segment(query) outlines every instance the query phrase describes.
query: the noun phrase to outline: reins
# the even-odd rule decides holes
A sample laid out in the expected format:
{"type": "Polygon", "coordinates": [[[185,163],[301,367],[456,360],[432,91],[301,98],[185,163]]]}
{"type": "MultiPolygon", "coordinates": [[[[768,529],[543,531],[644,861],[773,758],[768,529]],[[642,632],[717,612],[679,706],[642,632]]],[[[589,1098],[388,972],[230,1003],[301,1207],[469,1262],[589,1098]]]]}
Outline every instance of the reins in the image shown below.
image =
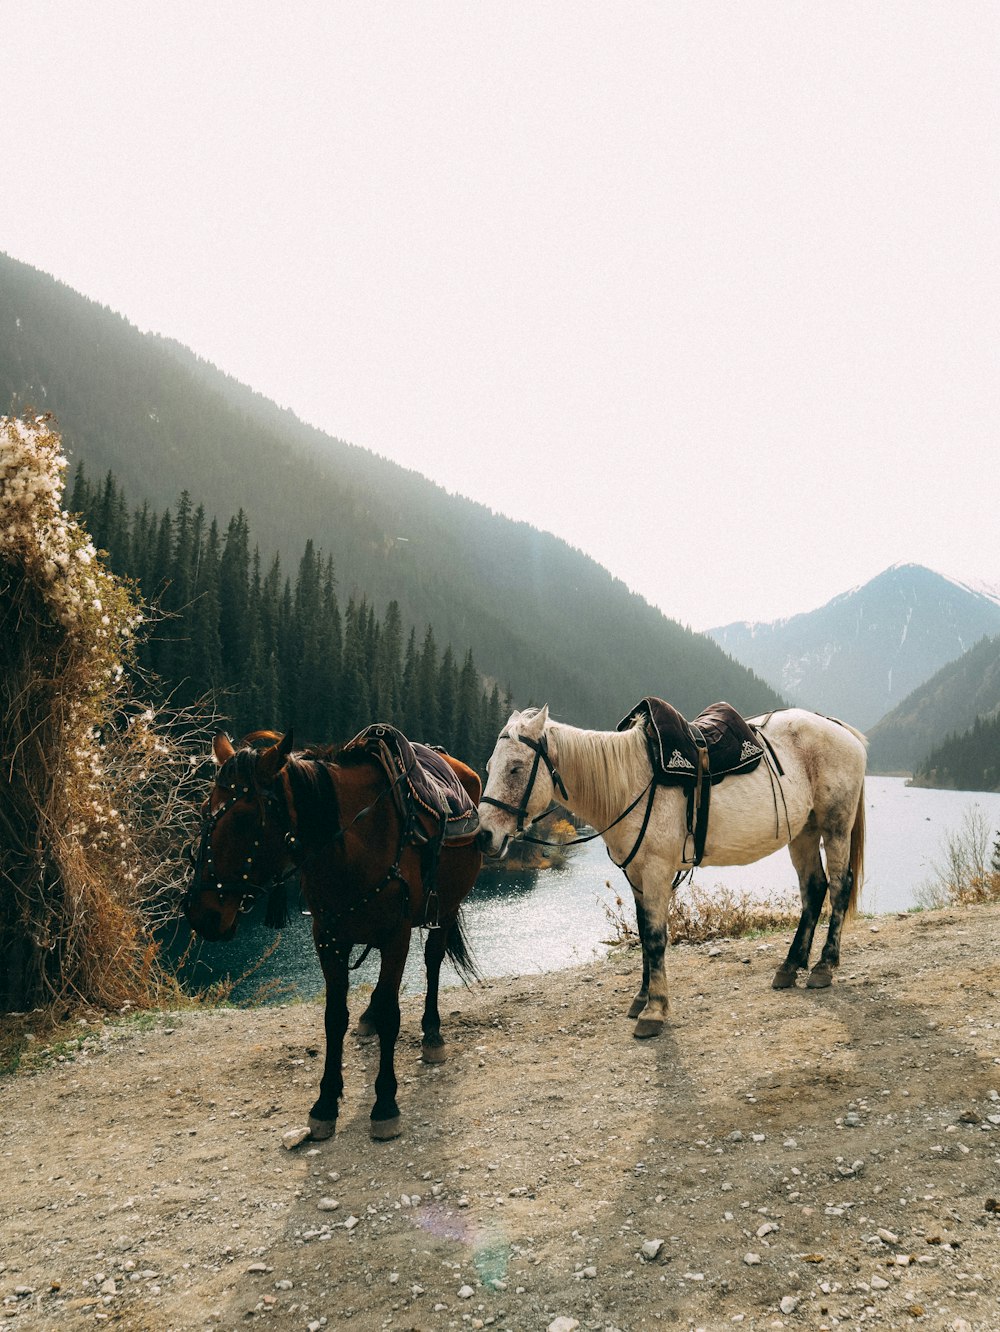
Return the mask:
{"type": "MultiPolygon", "coordinates": [[[[526,786],[519,805],[515,806],[490,796],[482,796],[479,803],[491,805],[515,816],[517,820],[517,832],[523,835],[521,840],[537,845],[551,847],[563,847],[584,844],[604,835],[629,815],[654,785],[655,775],[625,810],[603,829],[563,842],[555,842],[531,836],[524,831],[526,826],[532,826],[545,820],[562,807],[555,802],[546,811],[527,823],[528,806],[540,763],[544,762],[549,772],[554,787],[560,791],[564,800],[569,800],[568,791],[548,751],[547,743],[544,734],[537,741],[530,737],[517,736],[518,741],[534,751],[535,756],[526,786]]],[[[644,835],[650,815],[655,789],[651,795],[639,839],[644,835]]],[[[638,849],[638,842],[625,863],[629,863],[638,849]]]]}
{"type": "MultiPolygon", "coordinates": [[[[651,778],[649,783],[617,817],[603,829],[563,842],[554,842],[524,834],[522,840],[533,844],[552,847],[562,847],[583,844],[601,837],[626,818],[637,806],[654,785],[655,778],[651,778]]],[[[531,823],[533,824],[540,822],[555,813],[562,806],[554,805],[531,823]]],[[[640,840],[647,826],[652,802],[651,798],[640,835],[640,840]]],[[[632,859],[638,847],[638,843],[628,858],[625,864],[632,859]]]]}
{"type": "MultiPolygon", "coordinates": [[[[556,802],[534,820],[527,821],[527,808],[540,764],[544,761],[555,787],[560,791],[564,799],[568,800],[568,791],[548,752],[544,731],[538,741],[518,734],[517,739],[535,752],[535,757],[520,804],[516,806],[489,796],[482,796],[479,804],[489,804],[515,816],[517,821],[517,832],[524,842],[551,848],[580,845],[604,836],[634,811],[644,797],[648,796],[641,826],[631,850],[621,862],[615,861],[608,847],[609,859],[628,876],[627,869],[638,854],[646,834],[653,810],[658,783],[655,765],[649,782],[628,806],[604,828],[565,842],[557,842],[529,835],[524,828],[542,822],[562,807],[556,802]]],[[[790,823],[781,780],[784,771],[773,746],[763,730],[773,713],[768,713],[760,724],[752,729],[764,745],[766,766],[771,785],[776,824],[775,837],[781,838],[777,796],[780,792],[786,820],[790,832],[790,823]]],[[[697,857],[675,875],[671,888],[676,889],[683,879],[692,875],[698,862],[697,857]]],[[[640,897],[641,890],[633,889],[640,897]]]]}

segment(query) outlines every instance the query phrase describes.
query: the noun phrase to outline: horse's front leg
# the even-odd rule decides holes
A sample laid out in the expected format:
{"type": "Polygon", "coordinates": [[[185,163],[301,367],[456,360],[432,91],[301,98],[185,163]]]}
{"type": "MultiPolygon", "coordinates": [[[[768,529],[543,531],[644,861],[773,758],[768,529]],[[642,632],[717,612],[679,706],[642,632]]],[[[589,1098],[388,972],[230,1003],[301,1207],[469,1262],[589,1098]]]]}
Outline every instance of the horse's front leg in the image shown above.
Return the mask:
{"type": "Polygon", "coordinates": [[[311,1137],[317,1140],[329,1138],[335,1130],[343,1084],[342,1062],[343,1056],[343,1043],[348,1024],[347,998],[349,978],[348,963],[349,949],[333,939],[317,939],[316,946],[326,983],[326,994],[324,1019],[326,1042],[325,1064],[320,1087],[320,1095],[310,1111],[309,1126],[311,1137]]]}
{"type": "Polygon", "coordinates": [[[410,928],[408,924],[400,929],[390,943],[382,947],[382,964],[379,977],[369,1008],[378,1035],[380,1051],[379,1069],[375,1084],[376,1101],[371,1114],[370,1130],[372,1138],[383,1141],[394,1138],[402,1132],[402,1120],[396,1100],[398,1087],[394,1066],[394,1052],[400,1026],[399,989],[409,947],[410,928]]]}
{"type": "Polygon", "coordinates": [[[646,943],[646,919],[640,891],[635,897],[637,928],[642,954],[642,976],[641,987],[633,999],[626,1017],[633,1019],[638,1017],[644,1010],[648,1001],[649,985],[649,961],[646,943]]]}
{"type": "Polygon", "coordinates": [[[425,1063],[443,1063],[447,1056],[447,1048],[440,1031],[439,994],[440,972],[446,948],[449,925],[442,923],[442,927],[428,930],[424,953],[427,982],[424,1010],[422,1018],[422,1058],[425,1063]]]}
{"type": "Polygon", "coordinates": [[[665,966],[666,951],[669,944],[669,929],[667,913],[672,890],[669,886],[664,888],[661,882],[648,886],[645,880],[642,884],[644,920],[642,930],[644,988],[647,992],[645,1006],[638,1015],[633,1033],[636,1038],[643,1039],[659,1035],[663,1029],[669,1006],[665,966]]]}

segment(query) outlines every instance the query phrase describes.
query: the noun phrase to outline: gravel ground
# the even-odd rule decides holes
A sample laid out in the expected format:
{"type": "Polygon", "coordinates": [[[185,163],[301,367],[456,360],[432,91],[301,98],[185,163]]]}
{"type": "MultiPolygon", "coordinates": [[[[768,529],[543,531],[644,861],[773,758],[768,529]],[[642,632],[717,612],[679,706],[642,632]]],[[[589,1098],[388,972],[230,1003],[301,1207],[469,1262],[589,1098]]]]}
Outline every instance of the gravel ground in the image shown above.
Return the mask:
{"type": "Polygon", "coordinates": [[[79,1049],[54,1048],[39,1070],[0,1081],[0,1332],[110,1325],[123,1329],[421,1329],[562,1329],[915,1327],[980,1332],[1000,1325],[1000,911],[976,908],[856,921],[845,938],[843,966],[832,990],[772,992],[769,977],[786,944],[782,936],[671,950],[672,1019],[660,1039],[638,1043],[624,1014],[635,987],[638,957],[625,954],[570,971],[492,982],[444,995],[450,1062],[437,1068],[419,1063],[419,998],[407,999],[397,1059],[405,1135],[387,1144],[368,1139],[376,1050],[348,1042],[346,1098],[337,1138],[288,1150],[282,1135],[303,1125],[320,1076],[322,1021],[318,1005],[144,1016],[79,1029],[79,1049]]]}

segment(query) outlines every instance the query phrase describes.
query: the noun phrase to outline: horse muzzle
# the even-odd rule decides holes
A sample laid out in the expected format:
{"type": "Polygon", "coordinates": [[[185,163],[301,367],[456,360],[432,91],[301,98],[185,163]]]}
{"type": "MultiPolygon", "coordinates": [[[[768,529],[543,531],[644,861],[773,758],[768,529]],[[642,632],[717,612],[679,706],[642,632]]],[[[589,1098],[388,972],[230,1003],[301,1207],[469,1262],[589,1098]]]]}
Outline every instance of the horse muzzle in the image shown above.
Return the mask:
{"type": "Polygon", "coordinates": [[[476,839],[476,843],[483,855],[492,860],[502,860],[508,852],[511,840],[509,835],[505,833],[498,837],[489,829],[481,828],[476,839]]]}

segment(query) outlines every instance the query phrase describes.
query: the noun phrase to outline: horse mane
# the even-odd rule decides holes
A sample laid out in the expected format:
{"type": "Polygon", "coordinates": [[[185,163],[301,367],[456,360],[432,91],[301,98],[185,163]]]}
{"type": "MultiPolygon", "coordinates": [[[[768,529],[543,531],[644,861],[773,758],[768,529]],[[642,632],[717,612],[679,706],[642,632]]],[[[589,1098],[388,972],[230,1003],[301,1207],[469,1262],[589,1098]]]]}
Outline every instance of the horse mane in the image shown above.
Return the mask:
{"type": "MultiPolygon", "coordinates": [[[[299,831],[308,835],[323,828],[339,826],[340,816],[335,787],[326,768],[336,753],[336,746],[313,746],[289,756],[284,767],[295,808],[299,831]]],[[[282,734],[266,729],[249,732],[240,742],[232,759],[237,775],[247,787],[253,786],[257,761],[263,750],[282,740],[282,734]]]]}
{"type": "Polygon", "coordinates": [[[587,731],[561,723],[549,723],[555,746],[556,763],[568,785],[575,806],[586,810],[589,818],[603,825],[611,822],[649,783],[651,772],[642,718],[637,716],[632,726],[623,732],[587,731]]]}
{"type": "Polygon", "coordinates": [[[306,837],[340,827],[340,811],[336,788],[329,770],[329,761],[315,750],[289,756],[283,770],[287,778],[294,805],[298,832],[306,837]]]}
{"type": "Polygon", "coordinates": [[[283,739],[281,734],[270,730],[260,729],[249,733],[242,738],[236,747],[238,750],[247,749],[255,750],[269,747],[283,739]]]}

